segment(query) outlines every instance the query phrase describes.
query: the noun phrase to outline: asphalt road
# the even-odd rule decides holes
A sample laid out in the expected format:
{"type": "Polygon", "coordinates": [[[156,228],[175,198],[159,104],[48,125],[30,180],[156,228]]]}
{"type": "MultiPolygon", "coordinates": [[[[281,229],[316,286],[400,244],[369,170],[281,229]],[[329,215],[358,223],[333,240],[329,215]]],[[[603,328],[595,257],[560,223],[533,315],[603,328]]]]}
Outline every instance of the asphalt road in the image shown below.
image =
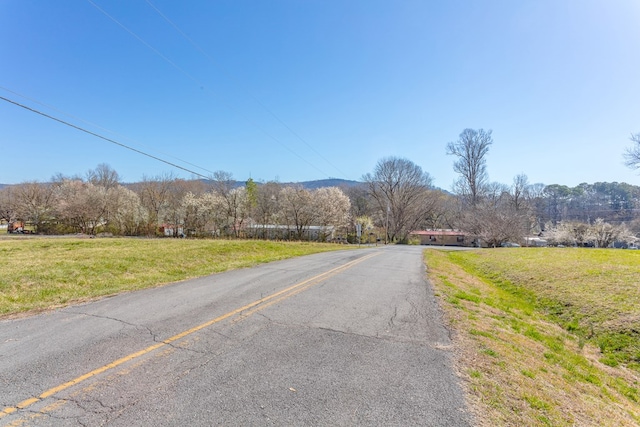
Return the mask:
{"type": "Polygon", "coordinates": [[[319,254],[182,282],[158,288],[125,294],[32,317],[0,321],[0,425],[67,426],[267,426],[343,426],[366,425],[403,426],[463,426],[472,425],[457,378],[452,371],[450,340],[427,282],[420,247],[393,246],[319,254]]]}

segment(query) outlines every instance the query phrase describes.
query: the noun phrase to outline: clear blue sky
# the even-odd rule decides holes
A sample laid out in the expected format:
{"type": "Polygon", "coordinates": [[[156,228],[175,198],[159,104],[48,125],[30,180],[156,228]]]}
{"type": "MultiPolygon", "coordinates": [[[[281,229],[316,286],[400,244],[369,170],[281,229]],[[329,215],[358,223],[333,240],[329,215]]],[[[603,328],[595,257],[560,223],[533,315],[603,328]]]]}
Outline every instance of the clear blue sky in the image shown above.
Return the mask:
{"type": "MultiPolygon", "coordinates": [[[[576,185],[582,182],[615,181],[640,185],[640,175],[621,164],[631,133],[640,132],[640,1],[632,0],[379,1],[375,0],[204,0],[200,1],[138,0],[0,0],[0,95],[203,174],[218,170],[230,171],[236,179],[299,181],[333,177],[359,180],[383,156],[407,157],[432,175],[436,185],[448,190],[456,177],[444,147],[466,128],[493,129],[494,143],[487,158],[490,180],[510,184],[515,174],[526,173],[532,183],[576,185]]],[[[108,163],[128,182],[172,171],[185,178],[191,175],[0,100],[0,184],[48,179],[56,173],[81,174],[101,163],[108,163]]]]}

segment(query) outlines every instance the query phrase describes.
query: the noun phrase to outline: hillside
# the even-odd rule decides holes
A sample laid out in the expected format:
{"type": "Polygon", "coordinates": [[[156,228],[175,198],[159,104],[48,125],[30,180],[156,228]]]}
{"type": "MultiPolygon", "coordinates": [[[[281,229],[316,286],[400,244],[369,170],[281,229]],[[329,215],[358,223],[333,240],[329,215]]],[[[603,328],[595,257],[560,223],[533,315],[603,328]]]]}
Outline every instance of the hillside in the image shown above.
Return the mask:
{"type": "MultiPolygon", "coordinates": [[[[306,189],[313,190],[318,188],[331,187],[351,187],[356,186],[361,184],[361,182],[357,181],[334,178],[328,178],[330,179],[314,180],[310,181],[294,182],[290,182],[282,183],[282,185],[300,185],[306,189]]],[[[239,187],[244,186],[246,182],[237,180],[234,182],[234,186],[239,187]]],[[[201,180],[208,184],[212,183],[214,181],[208,180],[201,180]]],[[[255,182],[258,186],[264,183],[259,182],[255,182]]]]}
{"type": "MultiPolygon", "coordinates": [[[[349,180],[333,178],[328,179],[310,181],[306,181],[298,183],[307,189],[313,190],[314,189],[326,187],[351,187],[361,185],[362,183],[358,181],[349,180]]],[[[286,183],[289,184],[296,184],[294,183],[286,183]]]]}

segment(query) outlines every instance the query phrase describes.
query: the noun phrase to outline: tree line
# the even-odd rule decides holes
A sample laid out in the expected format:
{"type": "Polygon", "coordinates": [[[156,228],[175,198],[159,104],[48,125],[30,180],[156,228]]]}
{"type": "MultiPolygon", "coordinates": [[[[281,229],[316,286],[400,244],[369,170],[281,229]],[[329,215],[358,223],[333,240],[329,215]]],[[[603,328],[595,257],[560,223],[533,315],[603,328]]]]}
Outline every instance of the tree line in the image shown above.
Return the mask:
{"type": "MultiPolygon", "coordinates": [[[[453,169],[459,175],[451,192],[434,188],[432,177],[409,159],[394,157],[383,157],[358,185],[319,188],[310,190],[298,185],[273,182],[257,183],[250,179],[240,186],[229,172],[216,171],[208,181],[179,179],[170,174],[144,178],[139,182],[126,185],[120,182],[119,173],[103,163],[81,177],[54,176],[48,183],[30,182],[8,186],[0,190],[0,219],[8,222],[21,221],[29,224],[34,232],[46,234],[73,233],[148,236],[159,235],[283,239],[303,239],[363,241],[409,242],[413,230],[459,229],[485,246],[499,246],[506,242],[523,242],[526,236],[545,236],[557,244],[607,245],[617,238],[632,242],[640,232],[640,187],[622,183],[584,183],[572,188],[562,185],[531,184],[525,174],[517,175],[510,184],[490,182],[485,160],[493,142],[492,131],[465,129],[457,140],[446,145],[446,152],[453,157],[453,169]]],[[[625,154],[628,166],[634,167],[632,150],[625,154]]]]}
{"type": "MultiPolygon", "coordinates": [[[[640,231],[640,187],[622,183],[609,183],[581,184],[574,188],[561,185],[530,184],[525,173],[514,177],[511,186],[489,181],[486,166],[486,157],[493,142],[491,131],[465,129],[460,135],[458,140],[447,145],[447,154],[455,156],[454,169],[460,176],[455,185],[455,198],[452,223],[460,229],[480,238],[487,246],[497,246],[507,241],[524,242],[524,236],[538,235],[547,239],[552,243],[605,247],[617,241],[626,244],[637,242],[640,231]],[[579,237],[566,230],[583,230],[579,237]]],[[[640,134],[630,138],[638,146],[625,152],[626,165],[636,169],[640,164],[640,134]]]]}
{"type": "Polygon", "coordinates": [[[308,190],[296,185],[285,186],[275,182],[270,182],[259,185],[249,179],[244,186],[238,186],[230,173],[220,171],[215,173],[210,181],[178,179],[169,173],[152,178],[146,177],[140,182],[127,185],[122,184],[116,171],[103,163],[83,177],[56,176],[48,183],[28,182],[3,188],[0,192],[0,218],[11,223],[18,221],[29,224],[37,234],[82,233],[92,235],[99,233],[127,236],[151,236],[160,235],[185,236],[229,237],[240,238],[261,236],[266,238],[299,239],[309,238],[310,227],[316,227],[316,238],[325,239],[334,230],[345,226],[349,219],[350,201],[341,189],[333,187],[308,190]]]}

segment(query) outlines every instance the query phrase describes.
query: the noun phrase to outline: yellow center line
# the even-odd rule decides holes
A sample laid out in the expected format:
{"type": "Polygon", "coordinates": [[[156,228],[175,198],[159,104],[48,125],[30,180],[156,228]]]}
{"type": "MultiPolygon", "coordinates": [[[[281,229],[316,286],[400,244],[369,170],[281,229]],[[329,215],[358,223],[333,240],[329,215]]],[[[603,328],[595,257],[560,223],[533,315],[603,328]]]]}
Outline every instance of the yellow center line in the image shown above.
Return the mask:
{"type": "Polygon", "coordinates": [[[250,309],[255,309],[245,315],[245,317],[259,310],[254,308],[262,304],[264,308],[296,294],[304,290],[360,263],[367,259],[379,255],[379,251],[362,257],[317,275],[273,294],[262,298],[213,319],[162,341],[137,352],[128,355],[62,384],[45,391],[37,397],[27,399],[11,407],[5,407],[0,413],[0,418],[26,408],[37,402],[80,383],[90,378],[154,351],[155,350],[181,339],[198,331],[250,309]]]}
{"type": "Polygon", "coordinates": [[[257,312],[275,304],[283,300],[298,294],[319,283],[328,279],[333,276],[342,272],[367,259],[380,254],[376,253],[361,258],[325,273],[326,274],[321,277],[316,276],[317,280],[310,279],[310,281],[306,282],[303,287],[294,289],[276,299],[267,302],[244,313],[237,319],[234,322],[240,321],[256,313],[257,312]]]}

